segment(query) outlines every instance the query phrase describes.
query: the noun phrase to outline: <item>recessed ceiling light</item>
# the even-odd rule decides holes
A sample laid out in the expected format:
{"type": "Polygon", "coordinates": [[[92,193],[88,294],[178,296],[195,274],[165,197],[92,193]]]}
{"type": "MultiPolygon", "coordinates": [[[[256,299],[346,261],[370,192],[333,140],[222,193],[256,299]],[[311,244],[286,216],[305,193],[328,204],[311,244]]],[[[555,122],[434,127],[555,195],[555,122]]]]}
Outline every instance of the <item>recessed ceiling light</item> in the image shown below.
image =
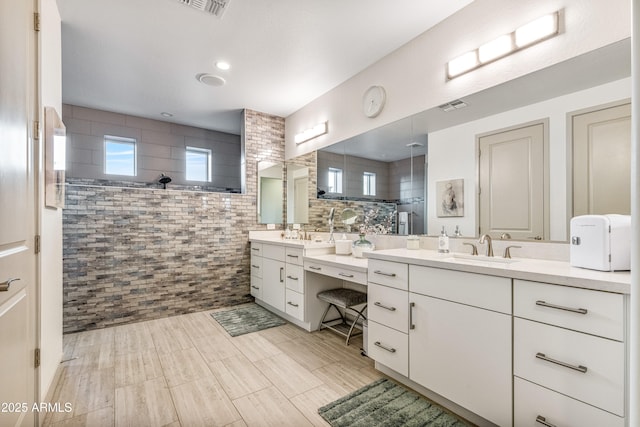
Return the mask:
{"type": "Polygon", "coordinates": [[[201,73],[196,75],[196,79],[202,83],[208,85],[216,87],[222,86],[227,82],[222,77],[207,73],[201,73]]]}
{"type": "Polygon", "coordinates": [[[230,68],[230,64],[227,62],[223,61],[219,61],[215,63],[215,65],[216,67],[221,70],[229,70],[230,68]]]}
{"type": "Polygon", "coordinates": [[[173,117],[173,114],[168,112],[161,112],[161,116],[168,118],[173,117]]]}

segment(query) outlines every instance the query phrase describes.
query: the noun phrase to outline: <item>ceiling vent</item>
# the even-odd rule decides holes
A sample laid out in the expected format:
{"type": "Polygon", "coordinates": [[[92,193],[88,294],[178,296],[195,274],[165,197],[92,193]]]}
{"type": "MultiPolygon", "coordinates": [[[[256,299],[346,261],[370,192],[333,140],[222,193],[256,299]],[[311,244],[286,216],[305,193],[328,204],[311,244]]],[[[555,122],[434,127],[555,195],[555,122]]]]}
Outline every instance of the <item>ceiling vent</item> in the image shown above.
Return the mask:
{"type": "Polygon", "coordinates": [[[438,108],[439,108],[445,112],[449,112],[458,109],[466,107],[467,105],[465,102],[459,99],[457,99],[448,103],[440,105],[438,108]]]}
{"type": "Polygon", "coordinates": [[[177,0],[182,4],[190,6],[196,9],[216,16],[221,19],[228,6],[229,0],[177,0]]]}

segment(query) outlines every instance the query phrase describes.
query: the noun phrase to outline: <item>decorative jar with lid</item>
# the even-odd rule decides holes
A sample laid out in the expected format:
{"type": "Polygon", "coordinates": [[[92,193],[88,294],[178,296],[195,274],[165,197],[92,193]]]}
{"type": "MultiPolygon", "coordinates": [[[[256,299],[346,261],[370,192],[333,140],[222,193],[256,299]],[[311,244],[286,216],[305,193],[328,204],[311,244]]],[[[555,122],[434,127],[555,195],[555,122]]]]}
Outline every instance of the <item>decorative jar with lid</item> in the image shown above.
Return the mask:
{"type": "Polygon", "coordinates": [[[359,239],[354,241],[353,244],[352,253],[355,257],[360,258],[364,258],[364,252],[372,251],[375,249],[375,245],[371,242],[365,239],[365,233],[359,233],[359,239]]]}

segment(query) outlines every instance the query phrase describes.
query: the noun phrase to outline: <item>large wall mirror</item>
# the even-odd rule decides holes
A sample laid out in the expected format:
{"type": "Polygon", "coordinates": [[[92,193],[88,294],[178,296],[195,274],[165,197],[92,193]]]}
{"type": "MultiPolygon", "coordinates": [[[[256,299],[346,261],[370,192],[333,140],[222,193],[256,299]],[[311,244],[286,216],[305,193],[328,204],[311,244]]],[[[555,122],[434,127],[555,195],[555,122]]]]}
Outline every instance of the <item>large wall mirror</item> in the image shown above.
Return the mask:
{"type": "Polygon", "coordinates": [[[257,186],[258,190],[257,195],[257,211],[258,223],[263,224],[283,224],[284,190],[284,167],[282,163],[276,162],[260,161],[257,165],[258,170],[257,179],[258,179],[257,186]]]}
{"type": "MultiPolygon", "coordinates": [[[[483,214],[479,193],[499,190],[500,184],[518,178],[505,167],[494,181],[495,187],[480,188],[479,171],[480,163],[479,154],[480,138],[485,135],[538,123],[542,124],[544,160],[541,166],[543,194],[542,231],[531,234],[513,232],[518,238],[550,241],[567,241],[569,220],[574,214],[575,194],[589,193],[592,184],[579,182],[572,172],[584,169],[581,160],[574,160],[574,119],[585,113],[628,104],[631,92],[630,40],[626,39],[489,89],[454,100],[449,104],[428,110],[323,149],[317,152],[317,210],[324,212],[331,206],[346,208],[356,207],[360,212],[377,209],[381,212],[396,212],[392,232],[437,235],[443,226],[451,236],[457,228],[463,236],[477,237],[481,231],[480,225],[489,213],[483,214]],[[371,188],[375,180],[375,196],[367,188],[371,188]]],[[[615,155],[611,147],[600,145],[597,151],[589,155],[602,158],[602,150],[611,156],[602,166],[612,176],[611,183],[627,182],[620,168],[611,166],[614,161],[629,163],[628,155],[615,155]]],[[[503,203],[532,203],[529,199],[519,192],[503,203]]],[[[516,174],[526,163],[516,167],[516,161],[506,161],[516,174]]],[[[611,131],[626,138],[626,130],[612,126],[611,131]]],[[[613,206],[609,201],[592,203],[597,205],[613,206]]],[[[318,226],[324,226],[322,216],[318,215],[318,226]]],[[[625,196],[630,190],[617,186],[625,196]]],[[[508,235],[508,227],[498,235],[508,235]]],[[[609,192],[597,189],[602,195],[609,192]]]]}

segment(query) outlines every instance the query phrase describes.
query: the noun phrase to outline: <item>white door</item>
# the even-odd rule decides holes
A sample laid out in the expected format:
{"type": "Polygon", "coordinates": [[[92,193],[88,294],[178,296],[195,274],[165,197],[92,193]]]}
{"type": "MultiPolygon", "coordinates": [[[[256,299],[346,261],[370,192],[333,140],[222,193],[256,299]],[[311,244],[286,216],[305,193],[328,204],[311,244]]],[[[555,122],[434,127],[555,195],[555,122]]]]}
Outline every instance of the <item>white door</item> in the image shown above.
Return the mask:
{"type": "Polygon", "coordinates": [[[630,104],[627,104],[578,115],[572,117],[573,141],[573,216],[589,214],[630,214],[631,184],[630,174],[631,158],[631,112],[630,104]]]}
{"type": "Polygon", "coordinates": [[[28,1],[0,0],[0,406],[0,426],[34,425],[33,405],[35,382],[34,356],[36,319],[35,304],[35,256],[33,252],[33,242],[35,218],[34,212],[33,145],[30,139],[29,131],[34,111],[35,63],[33,23],[34,4],[28,1]]]}
{"type": "Polygon", "coordinates": [[[544,124],[540,123],[533,125],[479,137],[479,179],[480,183],[479,210],[480,234],[488,234],[498,239],[503,233],[507,233],[514,239],[543,239],[545,235],[545,217],[548,210],[545,191],[545,161],[544,124]]]}

